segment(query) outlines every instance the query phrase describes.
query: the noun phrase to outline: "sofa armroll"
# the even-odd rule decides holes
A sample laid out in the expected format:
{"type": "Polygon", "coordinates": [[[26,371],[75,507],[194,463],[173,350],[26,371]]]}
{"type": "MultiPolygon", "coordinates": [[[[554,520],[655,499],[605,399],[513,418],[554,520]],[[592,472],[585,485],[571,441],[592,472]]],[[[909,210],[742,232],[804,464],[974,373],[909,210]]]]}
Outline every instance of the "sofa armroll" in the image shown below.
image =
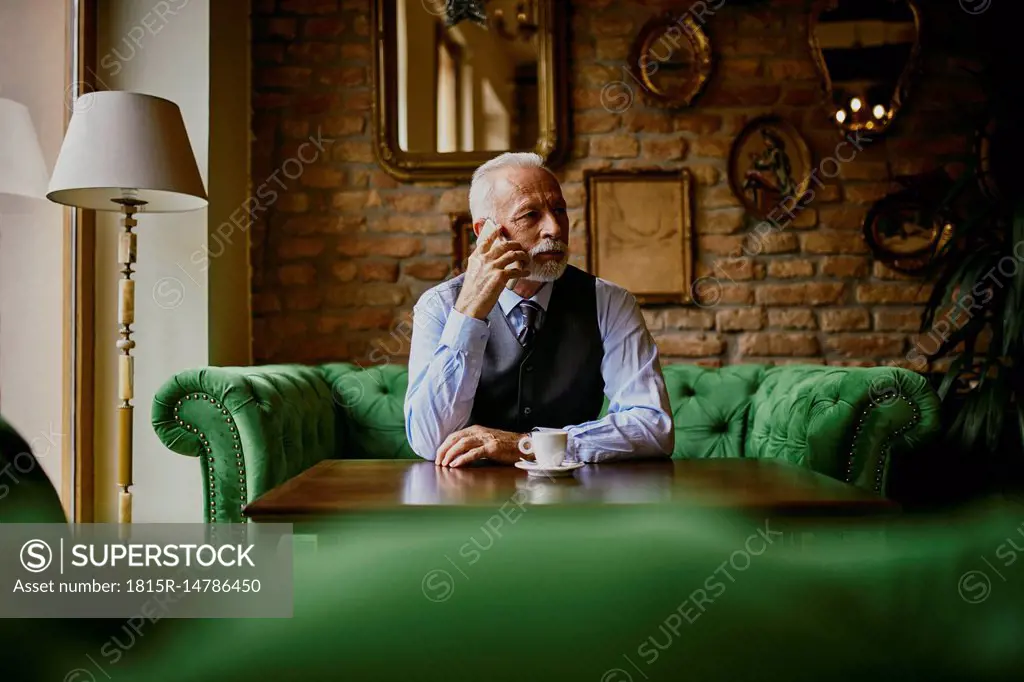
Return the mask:
{"type": "Polygon", "coordinates": [[[204,517],[207,522],[243,522],[241,511],[247,503],[320,461],[335,455],[339,448],[331,387],[316,368],[299,365],[267,365],[258,367],[208,367],[180,372],[163,384],[157,392],[152,405],[152,424],[159,439],[173,452],[199,458],[204,492],[204,517]]]}
{"type": "Polygon", "coordinates": [[[938,397],[921,375],[896,367],[846,368],[807,366],[771,368],[752,400],[745,453],[747,457],[782,458],[882,495],[889,495],[888,482],[893,456],[921,447],[940,432],[938,397]]]}

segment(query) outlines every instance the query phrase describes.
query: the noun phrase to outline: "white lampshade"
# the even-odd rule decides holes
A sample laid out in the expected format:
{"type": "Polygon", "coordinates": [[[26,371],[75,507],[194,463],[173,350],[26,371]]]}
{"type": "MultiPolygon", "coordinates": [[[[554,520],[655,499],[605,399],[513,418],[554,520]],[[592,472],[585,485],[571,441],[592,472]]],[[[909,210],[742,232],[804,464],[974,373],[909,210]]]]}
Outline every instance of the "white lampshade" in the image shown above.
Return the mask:
{"type": "Polygon", "coordinates": [[[122,209],[114,199],[132,198],[148,202],[138,210],[146,212],[171,212],[195,210],[207,206],[207,197],[178,106],[169,100],[143,94],[117,91],[89,92],[78,98],[45,196],[55,202],[89,209],[118,211],[122,209]]]}
{"type": "Polygon", "coordinates": [[[0,98],[0,196],[44,200],[48,181],[46,167],[29,111],[25,106],[12,100],[0,98]]]}

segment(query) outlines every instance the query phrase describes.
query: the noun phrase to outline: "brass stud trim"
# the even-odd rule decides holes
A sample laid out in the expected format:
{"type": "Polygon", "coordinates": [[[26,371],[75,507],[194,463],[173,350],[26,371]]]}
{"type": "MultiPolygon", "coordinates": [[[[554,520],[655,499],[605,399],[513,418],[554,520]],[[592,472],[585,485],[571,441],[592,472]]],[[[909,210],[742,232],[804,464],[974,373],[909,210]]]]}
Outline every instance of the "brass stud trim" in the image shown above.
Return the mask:
{"type": "MultiPolygon", "coordinates": [[[[893,397],[903,401],[912,409],[912,417],[909,423],[890,433],[883,442],[881,446],[882,452],[877,462],[873,491],[881,494],[882,478],[891,453],[891,446],[893,441],[907,431],[915,427],[919,421],[921,415],[916,405],[900,393],[896,393],[893,397]]],[[[882,406],[875,404],[870,404],[860,416],[853,441],[851,445],[848,461],[846,483],[852,483],[854,462],[858,440],[862,430],[862,426],[871,410],[882,406]]]]}
{"type": "MultiPolygon", "coordinates": [[[[208,402],[224,416],[233,440],[240,483],[239,487],[243,503],[240,508],[244,508],[247,493],[244,464],[240,450],[239,436],[232,417],[227,407],[214,397],[200,393],[190,393],[181,397],[175,405],[174,410],[175,414],[174,419],[176,423],[190,433],[195,433],[200,439],[200,455],[206,457],[205,463],[209,476],[207,493],[211,497],[209,511],[211,521],[216,519],[217,507],[213,498],[217,490],[217,477],[212,456],[212,448],[209,437],[196,426],[187,423],[178,414],[184,400],[200,400],[208,402]]],[[[240,517],[239,521],[244,523],[248,520],[240,517]]]]}

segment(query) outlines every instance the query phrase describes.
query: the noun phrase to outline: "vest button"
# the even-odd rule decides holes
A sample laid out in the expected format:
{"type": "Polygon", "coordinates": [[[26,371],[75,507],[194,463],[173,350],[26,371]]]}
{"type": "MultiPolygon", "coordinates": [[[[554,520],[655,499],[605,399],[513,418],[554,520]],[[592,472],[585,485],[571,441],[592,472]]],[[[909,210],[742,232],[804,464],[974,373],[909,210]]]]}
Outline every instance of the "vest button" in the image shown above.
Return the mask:
{"type": "Polygon", "coordinates": [[[525,366],[525,372],[529,372],[533,371],[533,365],[529,365],[525,366]]]}
{"type": "Polygon", "coordinates": [[[532,408],[528,407],[525,407],[523,411],[524,414],[526,415],[530,415],[532,411],[532,408]]]}

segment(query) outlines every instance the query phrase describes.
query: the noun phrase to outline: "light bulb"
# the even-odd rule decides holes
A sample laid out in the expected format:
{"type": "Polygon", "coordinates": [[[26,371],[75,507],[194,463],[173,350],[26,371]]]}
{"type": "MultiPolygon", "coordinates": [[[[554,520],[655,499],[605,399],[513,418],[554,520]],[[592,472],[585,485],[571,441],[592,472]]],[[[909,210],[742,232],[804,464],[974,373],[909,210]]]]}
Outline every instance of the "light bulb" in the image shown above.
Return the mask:
{"type": "Polygon", "coordinates": [[[875,118],[880,119],[884,117],[886,113],[885,107],[880,104],[873,107],[873,114],[875,118]]]}
{"type": "Polygon", "coordinates": [[[857,112],[862,108],[862,103],[860,99],[855,97],[850,100],[850,108],[853,112],[857,112]]]}
{"type": "Polygon", "coordinates": [[[835,113],[835,117],[838,123],[842,124],[846,119],[846,112],[843,110],[839,110],[835,113]]]}

